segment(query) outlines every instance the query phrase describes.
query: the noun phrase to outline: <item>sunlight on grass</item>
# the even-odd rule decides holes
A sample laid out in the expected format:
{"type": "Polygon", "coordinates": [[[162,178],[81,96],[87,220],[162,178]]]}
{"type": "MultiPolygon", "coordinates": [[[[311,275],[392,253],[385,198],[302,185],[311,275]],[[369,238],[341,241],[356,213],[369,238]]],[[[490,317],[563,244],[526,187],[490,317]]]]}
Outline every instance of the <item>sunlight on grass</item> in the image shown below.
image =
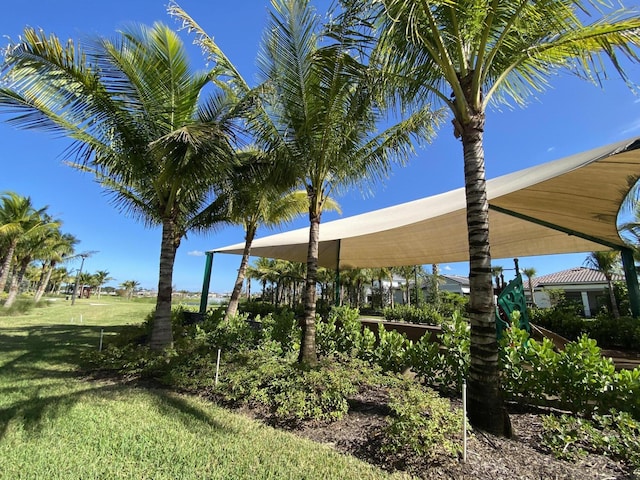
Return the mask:
{"type": "Polygon", "coordinates": [[[106,382],[82,381],[77,372],[77,356],[81,350],[98,347],[100,330],[104,329],[107,334],[128,323],[139,323],[151,310],[148,304],[115,302],[104,305],[93,305],[84,300],[72,307],[67,303],[55,303],[47,308],[35,309],[23,317],[0,317],[0,478],[57,479],[81,478],[122,479],[246,479],[262,478],[285,479],[351,479],[409,478],[401,475],[391,476],[354,458],[341,455],[329,448],[268,427],[217,407],[203,400],[160,390],[148,390],[106,382]]]}

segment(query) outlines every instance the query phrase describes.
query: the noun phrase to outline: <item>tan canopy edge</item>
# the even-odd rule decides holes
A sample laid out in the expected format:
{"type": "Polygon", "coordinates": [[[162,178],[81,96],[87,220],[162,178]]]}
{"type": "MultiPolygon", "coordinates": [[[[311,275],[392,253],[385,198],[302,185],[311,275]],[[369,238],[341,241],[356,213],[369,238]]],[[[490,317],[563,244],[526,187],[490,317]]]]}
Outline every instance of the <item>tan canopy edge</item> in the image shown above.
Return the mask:
{"type": "MultiPolygon", "coordinates": [[[[616,222],[619,209],[626,195],[640,176],[640,138],[633,138],[499,177],[486,182],[490,209],[490,241],[492,258],[501,258],[582,252],[621,247],[625,245],[618,233],[616,222]]],[[[468,261],[468,245],[466,225],[466,209],[464,188],[378,210],[321,224],[320,229],[319,264],[328,268],[379,267],[468,261]]],[[[254,240],[251,255],[305,262],[307,254],[308,227],[254,240]]],[[[244,243],[215,249],[211,252],[242,254],[244,243]]]]}

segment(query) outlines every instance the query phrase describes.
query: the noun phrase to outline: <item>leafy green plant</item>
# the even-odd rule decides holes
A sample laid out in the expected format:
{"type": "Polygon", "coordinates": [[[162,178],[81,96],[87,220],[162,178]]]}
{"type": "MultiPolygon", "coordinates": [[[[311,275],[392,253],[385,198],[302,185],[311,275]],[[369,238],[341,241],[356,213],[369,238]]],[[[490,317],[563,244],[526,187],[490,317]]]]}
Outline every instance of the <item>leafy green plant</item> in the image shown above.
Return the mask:
{"type": "Polygon", "coordinates": [[[594,416],[591,421],[581,418],[565,415],[556,416],[550,415],[543,417],[543,426],[542,443],[558,458],[570,460],[586,455],[588,452],[606,455],[623,461],[636,469],[640,468],[640,423],[627,413],[613,410],[608,413],[594,416]]]}
{"type": "Polygon", "coordinates": [[[390,397],[389,406],[392,412],[386,429],[383,450],[388,452],[399,453],[405,450],[430,458],[442,453],[449,455],[456,455],[461,452],[462,416],[452,410],[449,400],[439,397],[433,390],[424,388],[412,382],[405,382],[390,390],[390,397]]]}
{"type": "Polygon", "coordinates": [[[398,305],[392,308],[388,307],[383,310],[383,314],[386,319],[392,321],[400,321],[409,323],[424,324],[439,325],[442,321],[442,316],[435,306],[427,303],[422,305],[419,307],[412,305],[398,305]]]}
{"type": "Polygon", "coordinates": [[[374,361],[385,370],[395,372],[401,372],[407,369],[410,365],[410,353],[412,346],[412,342],[405,337],[407,336],[394,330],[385,330],[383,323],[379,324],[378,339],[378,344],[374,351],[374,361]]]}

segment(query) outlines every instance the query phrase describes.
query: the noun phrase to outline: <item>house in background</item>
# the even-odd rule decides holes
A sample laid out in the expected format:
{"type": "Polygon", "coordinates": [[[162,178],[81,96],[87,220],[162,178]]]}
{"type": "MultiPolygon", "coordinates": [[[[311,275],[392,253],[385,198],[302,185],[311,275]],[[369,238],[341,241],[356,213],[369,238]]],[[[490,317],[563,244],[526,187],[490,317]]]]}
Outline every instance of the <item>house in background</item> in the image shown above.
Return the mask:
{"type": "MultiPolygon", "coordinates": [[[[552,306],[548,290],[561,290],[565,292],[565,298],[582,304],[584,317],[589,318],[596,314],[608,302],[607,283],[605,275],[596,270],[583,267],[577,267],[558,272],[533,278],[534,294],[535,303],[538,307],[547,308],[552,306]]],[[[530,302],[528,281],[524,281],[524,287],[528,300],[530,302]]],[[[624,276],[613,274],[613,281],[625,281],[624,276]]]]}

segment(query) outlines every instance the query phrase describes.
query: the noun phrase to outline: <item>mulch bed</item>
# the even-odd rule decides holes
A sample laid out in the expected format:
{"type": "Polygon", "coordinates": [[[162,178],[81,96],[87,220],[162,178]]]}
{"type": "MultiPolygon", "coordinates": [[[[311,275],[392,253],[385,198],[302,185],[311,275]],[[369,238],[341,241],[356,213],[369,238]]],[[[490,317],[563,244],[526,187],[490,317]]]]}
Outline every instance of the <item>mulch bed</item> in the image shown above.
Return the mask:
{"type": "MultiPolygon", "coordinates": [[[[517,407],[511,408],[510,417],[515,435],[511,440],[476,431],[468,439],[467,461],[443,456],[429,459],[410,454],[394,455],[382,453],[379,448],[383,443],[383,431],[388,413],[386,393],[369,389],[351,400],[349,414],[339,421],[328,423],[308,423],[293,425],[276,424],[264,410],[242,408],[243,412],[268,424],[289,430],[298,435],[329,446],[342,453],[354,456],[388,471],[404,471],[421,479],[476,479],[480,480],[515,479],[521,480],[572,479],[588,480],[631,479],[639,478],[622,463],[605,456],[590,454],[574,462],[558,460],[541,445],[542,424],[541,417],[543,413],[536,411],[523,411],[517,407]]],[[[455,407],[462,408],[459,401],[451,400],[455,407]]]]}

